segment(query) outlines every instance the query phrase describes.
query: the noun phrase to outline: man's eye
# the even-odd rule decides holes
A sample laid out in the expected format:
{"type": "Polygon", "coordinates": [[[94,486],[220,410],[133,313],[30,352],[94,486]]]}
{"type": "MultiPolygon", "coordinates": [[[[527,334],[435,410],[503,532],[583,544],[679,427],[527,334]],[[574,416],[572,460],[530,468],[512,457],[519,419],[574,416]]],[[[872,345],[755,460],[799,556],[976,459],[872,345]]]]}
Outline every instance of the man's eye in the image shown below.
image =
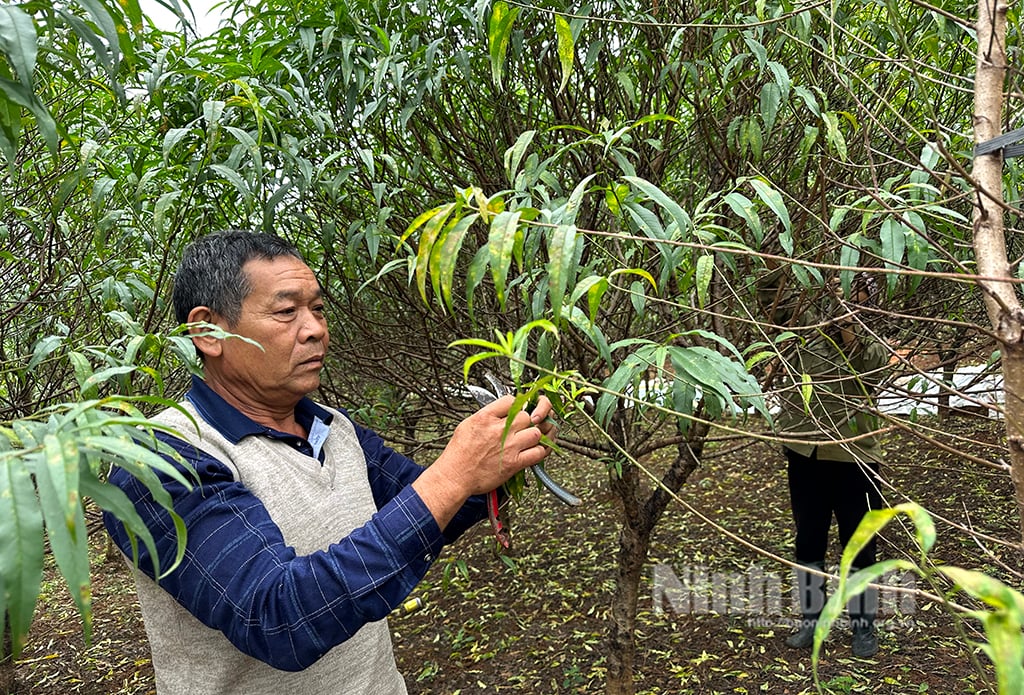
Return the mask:
{"type": "Polygon", "coordinates": [[[290,308],[282,309],[276,312],[278,315],[287,316],[293,315],[296,311],[294,307],[290,308]]]}

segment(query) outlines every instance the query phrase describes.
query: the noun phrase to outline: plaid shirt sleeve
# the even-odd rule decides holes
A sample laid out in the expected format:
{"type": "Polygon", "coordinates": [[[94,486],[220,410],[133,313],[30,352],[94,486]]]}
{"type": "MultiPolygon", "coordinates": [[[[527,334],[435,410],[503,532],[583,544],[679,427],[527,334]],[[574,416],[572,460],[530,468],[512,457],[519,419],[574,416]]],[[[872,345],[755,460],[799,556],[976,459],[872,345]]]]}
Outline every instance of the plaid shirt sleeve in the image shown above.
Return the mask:
{"type": "MultiPolygon", "coordinates": [[[[417,478],[423,469],[408,458],[386,446],[381,437],[374,432],[353,422],[362,448],[367,459],[369,481],[374,494],[376,506],[380,509],[390,500],[401,494],[403,490],[417,478]]],[[[458,539],[467,530],[487,516],[485,496],[475,496],[470,498],[443,531],[446,542],[450,543],[458,539]]]]}
{"type": "MultiPolygon", "coordinates": [[[[158,434],[181,454],[199,478],[191,490],[168,478],[162,480],[188,530],[186,553],[180,565],[158,583],[185,608],[209,627],[220,630],[241,651],[278,669],[294,671],[306,668],[365,624],[382,619],[412,592],[444,545],[485,515],[482,499],[472,499],[442,535],[427,507],[409,485],[423,469],[385,446],[378,436],[360,428],[360,438],[366,453],[369,478],[378,511],[366,524],[324,550],[300,557],[286,543],[261,501],[233,478],[229,469],[217,459],[180,440],[158,434]]],[[[115,467],[108,480],[125,492],[155,541],[161,569],[171,566],[178,542],[169,513],[153,500],[146,487],[128,472],[115,467]]],[[[107,513],[104,520],[111,536],[127,557],[132,557],[132,542],[122,523],[107,513]]],[[[153,578],[153,564],[147,547],[138,544],[138,568],[153,578]]]]}

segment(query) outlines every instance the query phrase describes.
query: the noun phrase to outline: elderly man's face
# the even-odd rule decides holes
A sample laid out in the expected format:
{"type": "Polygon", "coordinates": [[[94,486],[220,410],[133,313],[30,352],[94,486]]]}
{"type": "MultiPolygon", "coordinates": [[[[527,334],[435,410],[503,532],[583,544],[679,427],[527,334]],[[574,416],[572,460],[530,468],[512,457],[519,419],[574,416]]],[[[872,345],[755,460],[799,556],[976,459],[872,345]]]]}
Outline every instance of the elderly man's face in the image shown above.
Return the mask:
{"type": "Polygon", "coordinates": [[[217,383],[239,401],[269,407],[290,407],[319,386],[320,374],[329,341],[329,336],[320,286],[311,270],[301,261],[288,255],[269,260],[259,259],[247,262],[243,267],[253,288],[243,302],[240,320],[228,330],[258,342],[264,350],[237,339],[224,340],[220,359],[207,366],[217,369],[217,383]]]}

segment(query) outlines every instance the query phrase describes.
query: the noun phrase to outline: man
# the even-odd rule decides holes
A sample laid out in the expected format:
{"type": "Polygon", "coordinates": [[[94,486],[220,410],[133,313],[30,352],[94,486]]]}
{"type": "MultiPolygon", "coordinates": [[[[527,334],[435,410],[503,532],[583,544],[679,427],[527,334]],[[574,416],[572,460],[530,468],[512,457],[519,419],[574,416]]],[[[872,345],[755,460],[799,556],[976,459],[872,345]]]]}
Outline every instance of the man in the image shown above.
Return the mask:
{"type": "MultiPolygon", "coordinates": [[[[461,422],[440,457],[425,469],[385,446],[378,435],[353,423],[344,413],[314,403],[306,396],[318,387],[329,340],[321,287],[294,247],[276,236],[230,231],[202,237],[186,250],[174,282],[174,305],[178,322],[208,322],[242,338],[222,338],[196,328],[191,338],[204,364],[204,378],[196,378],[181,405],[195,420],[171,408],[155,419],[179,431],[183,439],[160,435],[178,451],[199,481],[190,490],[168,478],[163,482],[187,528],[187,548],[181,566],[156,582],[149,552],[140,547],[136,580],[160,695],[238,694],[406,693],[405,683],[395,667],[386,616],[407,597],[443,548],[486,514],[483,495],[549,454],[541,435],[554,436],[548,400],[542,398],[533,413],[510,413],[513,397],[500,399],[461,422]]],[[[154,537],[162,569],[173,562],[177,540],[170,517],[134,477],[116,468],[109,479],[126,492],[154,537]]],[[[122,524],[108,514],[106,527],[124,553],[132,558],[132,544],[122,524]]]]}
{"type": "MultiPolygon", "coordinates": [[[[825,307],[796,306],[805,297],[790,297],[788,302],[775,300],[775,322],[788,325],[798,336],[783,362],[783,383],[778,429],[784,445],[792,512],[796,529],[795,552],[801,620],[798,630],[785,641],[790,648],[811,648],[817,619],[826,601],[824,572],[830,526],[835,515],[841,545],[846,546],[867,510],[881,507],[878,474],[883,452],[872,432],[876,429],[875,418],[867,413],[874,392],[870,384],[889,359],[885,345],[871,338],[855,320],[838,287],[833,284],[831,293],[824,293],[825,307]]],[[[851,650],[855,657],[866,658],[876,654],[878,645],[874,624],[877,610],[877,591],[870,589],[850,601],[848,608],[852,634],[851,650]]],[[[870,305],[878,291],[872,278],[862,274],[853,283],[851,300],[858,305],[870,305]]],[[[854,571],[876,563],[876,544],[873,538],[854,560],[854,571]]]]}

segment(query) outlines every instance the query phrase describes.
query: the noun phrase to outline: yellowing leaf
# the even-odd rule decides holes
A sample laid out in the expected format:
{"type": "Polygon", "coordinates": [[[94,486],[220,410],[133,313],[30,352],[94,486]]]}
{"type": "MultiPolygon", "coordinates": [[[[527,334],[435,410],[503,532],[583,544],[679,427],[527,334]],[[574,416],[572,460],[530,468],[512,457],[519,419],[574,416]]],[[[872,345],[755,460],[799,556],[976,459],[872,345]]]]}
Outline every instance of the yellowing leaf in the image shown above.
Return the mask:
{"type": "Polygon", "coordinates": [[[568,21],[562,16],[555,14],[555,24],[558,46],[558,52],[562,75],[558,91],[559,94],[563,91],[568,81],[573,69],[574,57],[574,41],[571,28],[568,21]]]}

